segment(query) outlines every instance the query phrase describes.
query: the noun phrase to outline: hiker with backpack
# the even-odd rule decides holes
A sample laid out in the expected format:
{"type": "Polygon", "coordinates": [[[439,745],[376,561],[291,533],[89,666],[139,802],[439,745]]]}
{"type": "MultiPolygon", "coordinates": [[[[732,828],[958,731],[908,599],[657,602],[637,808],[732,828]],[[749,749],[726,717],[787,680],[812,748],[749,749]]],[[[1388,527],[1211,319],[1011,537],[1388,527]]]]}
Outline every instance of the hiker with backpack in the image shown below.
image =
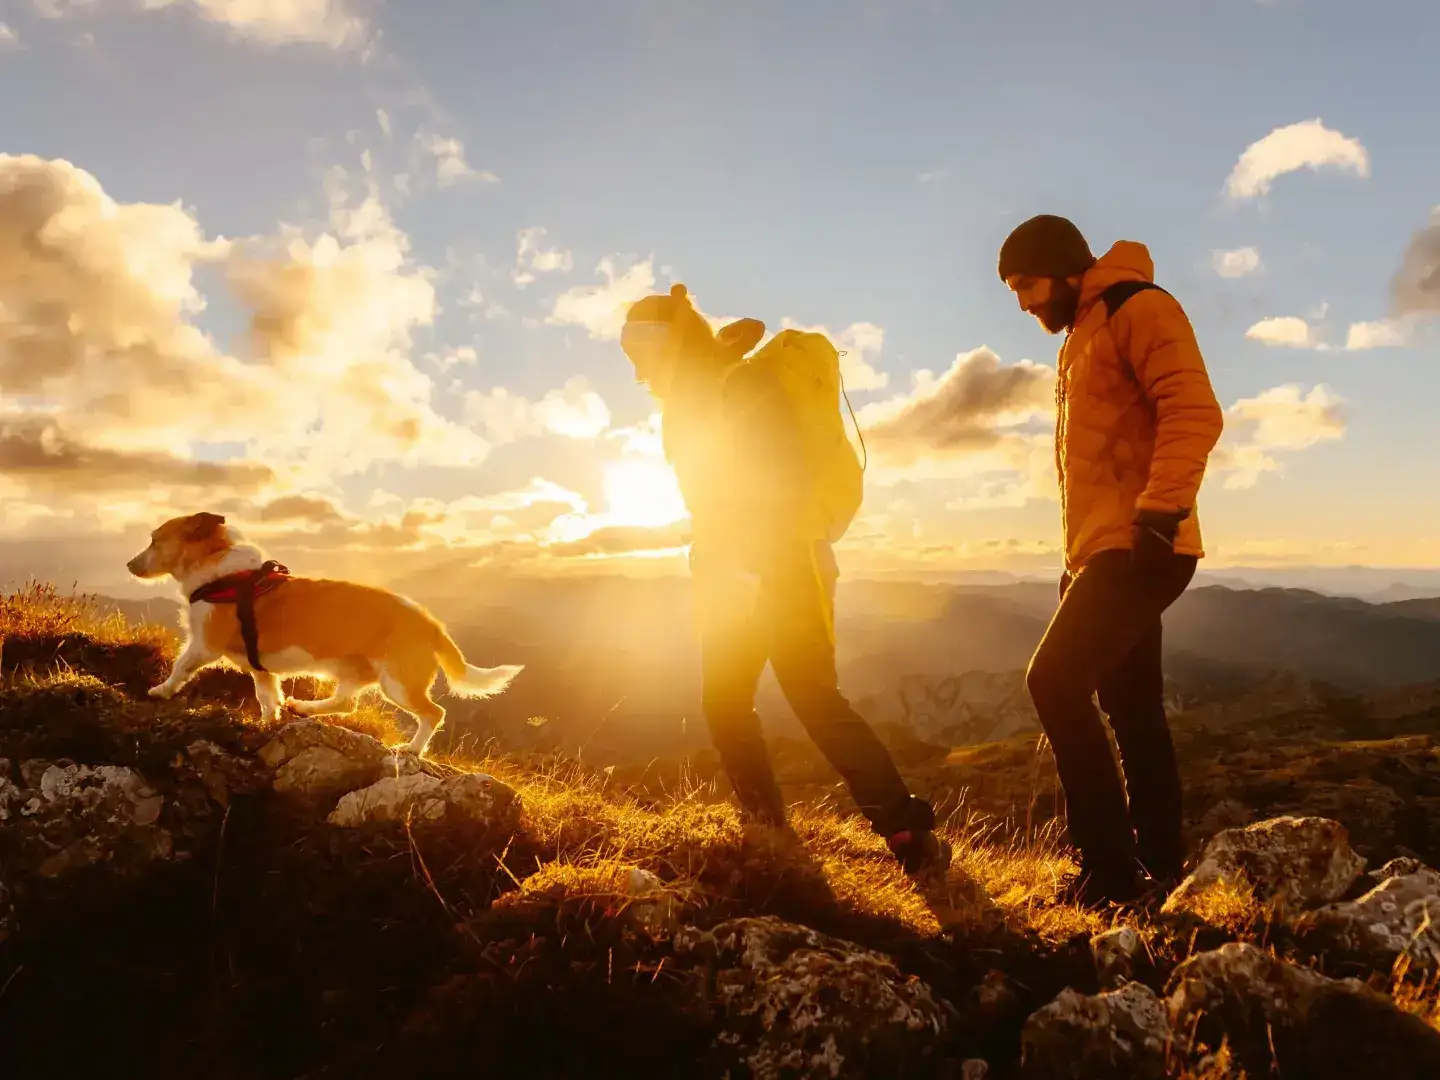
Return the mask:
{"type": "Polygon", "coordinates": [[[838,352],[824,335],[785,329],[750,357],[766,331],[758,320],[740,319],[715,333],[679,284],[667,294],[647,296],[629,307],[620,345],[661,407],[663,443],[691,517],[690,561],[701,652],[703,709],[712,738],[747,823],[785,829],[786,811],[753,704],[767,661],[800,723],[846,783],[857,806],[910,874],[942,872],[951,860],[950,846],[936,834],[933,807],[910,793],[884,745],[838,690],[834,629],[837,568],[832,546],[845,532],[862,502],[862,466],[844,428],[838,352]]]}
{"type": "Polygon", "coordinates": [[[1073,899],[1085,905],[1130,901],[1151,890],[1168,889],[1183,873],[1181,783],[1163,701],[1161,614],[1188,588],[1203,552],[1195,499],[1211,452],[1222,432],[1223,418],[1190,322],[1178,301],[1153,282],[1153,263],[1145,245],[1121,240],[1097,260],[1073,222],[1042,214],[1020,224],[1005,241],[999,254],[999,276],[1049,333],[1066,333],[1057,361],[1057,422],[1055,444],[1064,535],[1064,564],[1058,607],[1028,667],[1027,683],[1064,789],[1070,837],[1082,860],[1073,899]],[[1124,777],[1123,785],[1093,698],[1097,695],[1118,744],[1124,777]]]}

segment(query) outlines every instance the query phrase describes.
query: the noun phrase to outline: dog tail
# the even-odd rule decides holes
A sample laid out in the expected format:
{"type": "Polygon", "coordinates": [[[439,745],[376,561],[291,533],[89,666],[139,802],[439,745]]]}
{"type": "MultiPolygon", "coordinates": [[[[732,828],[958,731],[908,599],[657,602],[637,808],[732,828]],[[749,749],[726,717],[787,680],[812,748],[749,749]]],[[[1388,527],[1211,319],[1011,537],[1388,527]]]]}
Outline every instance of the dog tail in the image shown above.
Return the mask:
{"type": "Polygon", "coordinates": [[[503,692],[520,672],[524,669],[524,665],[504,665],[492,668],[483,668],[467,663],[459,648],[444,630],[440,630],[437,645],[437,659],[448,680],[450,694],[468,698],[486,698],[503,692]]]}

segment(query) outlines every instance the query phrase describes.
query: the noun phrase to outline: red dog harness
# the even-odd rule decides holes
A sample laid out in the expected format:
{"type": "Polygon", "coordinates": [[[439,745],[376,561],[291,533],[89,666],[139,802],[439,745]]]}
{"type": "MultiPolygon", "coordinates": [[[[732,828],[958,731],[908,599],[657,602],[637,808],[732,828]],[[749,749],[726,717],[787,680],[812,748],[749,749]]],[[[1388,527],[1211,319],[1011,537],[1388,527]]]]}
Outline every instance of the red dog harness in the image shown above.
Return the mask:
{"type": "Polygon", "coordinates": [[[259,660],[257,633],[253,607],[255,598],[274,590],[288,580],[289,574],[288,568],[270,559],[257,569],[226,576],[201,586],[189,595],[190,604],[201,601],[212,603],[235,603],[248,661],[254,670],[265,671],[259,660]]]}

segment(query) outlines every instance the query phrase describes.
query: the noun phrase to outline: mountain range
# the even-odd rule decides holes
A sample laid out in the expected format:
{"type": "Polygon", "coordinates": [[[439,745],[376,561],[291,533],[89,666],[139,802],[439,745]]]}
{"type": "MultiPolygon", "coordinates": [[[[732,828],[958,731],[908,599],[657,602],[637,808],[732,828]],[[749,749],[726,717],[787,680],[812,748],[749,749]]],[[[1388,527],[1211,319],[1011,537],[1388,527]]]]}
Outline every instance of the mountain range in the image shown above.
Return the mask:
{"type": "MultiPolygon", "coordinates": [[[[495,738],[508,748],[575,748],[615,760],[694,749],[708,742],[699,710],[699,657],[692,625],[689,582],[686,578],[595,575],[558,578],[504,576],[451,566],[410,578],[396,586],[443,618],[472,663],[524,663],[528,668],[504,695],[479,704],[450,699],[449,738],[495,738]]],[[[1176,701],[1221,700],[1284,680],[1358,695],[1440,681],[1440,599],[1409,599],[1380,603],[1289,588],[1243,589],[1209,584],[1193,586],[1165,616],[1167,677],[1176,701]]],[[[1053,611],[1057,595],[1052,582],[1024,581],[995,585],[860,579],[842,582],[837,597],[837,658],[843,689],[873,720],[894,721],[896,694],[953,695],[940,684],[966,674],[976,697],[963,710],[1003,709],[1004,714],[951,726],[952,734],[1014,728],[1023,705],[1020,676],[1053,611]]],[[[181,609],[177,601],[154,597],[106,600],[128,616],[174,625],[181,609]]],[[[799,733],[768,670],[758,700],[768,727],[775,732],[799,733]]]]}

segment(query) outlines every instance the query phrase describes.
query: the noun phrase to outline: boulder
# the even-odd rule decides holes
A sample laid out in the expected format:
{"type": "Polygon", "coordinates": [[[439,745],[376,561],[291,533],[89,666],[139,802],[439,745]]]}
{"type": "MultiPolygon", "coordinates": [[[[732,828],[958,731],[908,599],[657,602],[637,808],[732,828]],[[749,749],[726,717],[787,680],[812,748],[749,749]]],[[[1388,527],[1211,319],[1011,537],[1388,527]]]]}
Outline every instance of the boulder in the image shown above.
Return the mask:
{"type": "Polygon", "coordinates": [[[678,927],[678,920],[682,905],[682,898],[674,889],[668,887],[654,872],[641,868],[630,868],[625,877],[625,892],[629,900],[623,911],[623,917],[656,938],[673,936],[678,927]]]}
{"type": "Polygon", "coordinates": [[[423,771],[420,760],[410,755],[395,754],[373,737],[318,720],[306,719],[286,724],[259,752],[260,759],[275,772],[274,787],[277,791],[301,794],[335,795],[370,786],[387,774],[402,775],[423,771]]]}
{"type": "Polygon", "coordinates": [[[1148,966],[1149,957],[1145,942],[1134,928],[1127,926],[1117,926],[1094,936],[1090,939],[1090,946],[1100,984],[1105,989],[1117,989],[1135,978],[1137,969],[1148,966]]]}
{"type": "Polygon", "coordinates": [[[223,807],[228,806],[231,794],[248,793],[263,785],[263,770],[254,758],[233,754],[209,740],[197,740],[189,744],[173,764],[183,781],[191,778],[201,786],[213,801],[223,807]]]}
{"type": "Polygon", "coordinates": [[[140,774],[127,767],[111,765],[91,766],[31,759],[20,766],[20,785],[6,781],[0,793],[6,816],[7,839],[15,846],[18,865],[43,877],[54,878],[74,868],[98,862],[112,863],[122,870],[174,855],[173,836],[157,824],[165,801],[140,774]]]}
{"type": "Polygon", "coordinates": [[[1440,872],[1423,867],[1417,871],[1387,878],[1356,900],[1328,905],[1301,917],[1296,928],[1307,943],[1328,955],[1360,961],[1380,972],[1389,972],[1398,958],[1405,957],[1411,965],[1429,970],[1440,968],[1440,872]]]}
{"type": "Polygon", "coordinates": [[[708,931],[686,926],[673,938],[676,955],[696,959],[707,968],[719,1051],[756,1080],[815,1080],[918,1073],[934,1067],[941,1038],[953,1022],[955,1011],[918,978],[903,976],[887,956],[773,917],[728,920],[708,931]]]}
{"type": "Polygon", "coordinates": [[[1173,1033],[1164,1003],[1145,985],[1131,981],[1118,989],[1087,996],[1067,987],[1054,1001],[1032,1014],[1021,1031],[1021,1076],[1028,1080],[1160,1080],[1166,1076],[1166,1057],[1173,1033]]]}
{"type": "Polygon", "coordinates": [[[353,827],[373,822],[410,820],[417,823],[465,819],[499,827],[518,824],[520,805],[518,797],[512,789],[489,775],[461,773],[442,779],[423,772],[413,772],[406,775],[384,777],[372,785],[345,793],[327,820],[336,826],[353,827]]]}
{"type": "Polygon", "coordinates": [[[1194,1032],[1198,1042],[1216,1049],[1225,1039],[1238,1064],[1253,1076],[1281,1075],[1288,1080],[1373,1076],[1396,1080],[1418,1080],[1440,1076],[1440,1032],[1354,979],[1334,980],[1278,958],[1248,943],[1233,943],[1189,958],[1175,971],[1168,1006],[1174,1030],[1194,1032]]]}
{"type": "Polygon", "coordinates": [[[1360,876],[1366,861],[1351,849],[1344,825],[1326,818],[1289,816],[1265,820],[1243,828],[1225,830],[1209,841],[1196,868],[1167,899],[1162,909],[1165,914],[1202,908],[1206,892],[1226,886],[1248,890],[1257,902],[1290,910],[1311,908],[1338,900],[1360,876]]]}

